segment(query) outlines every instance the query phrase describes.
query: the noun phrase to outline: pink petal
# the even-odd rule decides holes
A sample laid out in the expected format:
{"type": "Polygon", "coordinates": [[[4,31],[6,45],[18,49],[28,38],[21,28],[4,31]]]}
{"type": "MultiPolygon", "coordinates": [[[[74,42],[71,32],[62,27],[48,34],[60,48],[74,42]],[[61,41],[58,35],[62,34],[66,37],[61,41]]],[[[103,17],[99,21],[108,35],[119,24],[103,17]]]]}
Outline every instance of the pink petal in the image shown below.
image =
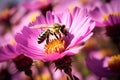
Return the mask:
{"type": "Polygon", "coordinates": [[[62,24],[64,24],[68,30],[70,27],[72,22],[72,18],[70,13],[68,9],[67,11],[66,9],[65,14],[63,14],[62,18],[61,22],[62,20],[62,24]]]}

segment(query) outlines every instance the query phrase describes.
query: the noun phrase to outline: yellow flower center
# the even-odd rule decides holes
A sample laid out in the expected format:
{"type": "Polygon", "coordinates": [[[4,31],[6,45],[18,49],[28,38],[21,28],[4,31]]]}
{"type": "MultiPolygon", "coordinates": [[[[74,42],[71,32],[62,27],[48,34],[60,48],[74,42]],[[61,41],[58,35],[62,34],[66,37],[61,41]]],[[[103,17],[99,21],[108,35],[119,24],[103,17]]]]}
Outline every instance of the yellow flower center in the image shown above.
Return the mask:
{"type": "Polygon", "coordinates": [[[109,65],[110,70],[115,71],[120,71],[120,55],[114,55],[116,56],[112,56],[108,62],[108,67],[109,65]]]}
{"type": "Polygon", "coordinates": [[[49,43],[45,45],[45,51],[47,54],[56,53],[54,52],[60,53],[64,51],[65,49],[65,40],[61,38],[57,39],[55,39],[50,41],[49,43]]]}
{"type": "Polygon", "coordinates": [[[120,16],[120,12],[112,12],[114,13],[110,13],[103,15],[103,20],[108,20],[109,15],[120,16]]]}

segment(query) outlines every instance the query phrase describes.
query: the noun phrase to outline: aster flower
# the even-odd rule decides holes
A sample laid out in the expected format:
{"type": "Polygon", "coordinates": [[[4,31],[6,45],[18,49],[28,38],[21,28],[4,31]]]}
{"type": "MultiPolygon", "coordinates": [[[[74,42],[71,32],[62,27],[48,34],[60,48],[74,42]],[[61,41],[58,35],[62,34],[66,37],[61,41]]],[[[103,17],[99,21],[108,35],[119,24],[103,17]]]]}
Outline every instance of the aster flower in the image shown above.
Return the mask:
{"type": "MultiPolygon", "coordinates": [[[[13,59],[21,55],[22,53],[17,52],[16,47],[16,43],[14,39],[14,34],[15,36],[16,32],[20,32],[20,31],[23,27],[24,25],[28,25],[27,24],[35,19],[34,17],[37,17],[35,16],[40,15],[40,12],[38,11],[34,11],[30,13],[25,16],[23,17],[25,18],[22,18],[20,23],[19,24],[14,26],[14,28],[12,28],[12,31],[7,32],[4,36],[0,35],[0,58],[1,56],[0,62],[1,62],[13,59]]],[[[0,31],[3,31],[3,29],[1,29],[5,27],[1,25],[0,26],[0,31]]],[[[18,19],[11,17],[15,20],[16,20],[18,19]]],[[[21,14],[17,15],[18,16],[21,14]]]]}
{"type": "MultiPolygon", "coordinates": [[[[72,13],[69,12],[69,10],[67,10],[60,16],[56,15],[55,13],[47,12],[46,17],[45,17],[42,15],[38,16],[35,22],[30,23],[29,27],[24,27],[22,31],[22,33],[18,33],[16,36],[16,40],[18,44],[18,48],[19,52],[23,52],[24,53],[29,57],[33,59],[41,60],[46,61],[53,61],[57,67],[58,68],[61,70],[65,70],[63,71],[68,74],[72,80],[71,68],[70,68],[72,60],[69,56],[73,55],[78,53],[79,51],[83,46],[79,46],[81,45],[88,39],[92,36],[93,33],[91,32],[95,25],[95,22],[91,20],[90,16],[89,18],[85,9],[81,9],[77,7],[76,7],[72,13]],[[41,28],[42,26],[48,27],[45,31],[44,29],[42,30],[41,28]],[[58,31],[51,30],[49,27],[49,26],[52,27],[52,29],[57,29],[58,31]],[[49,31],[51,31],[50,35],[49,32],[49,31]],[[37,27],[41,26],[40,27],[40,28],[37,27]],[[44,25],[49,25],[47,26],[44,25]],[[56,28],[59,27],[61,28],[56,28]]],[[[72,77],[76,78],[75,76],[72,77]]]]}
{"type": "Polygon", "coordinates": [[[111,0],[78,0],[80,4],[81,7],[84,7],[88,9],[88,11],[93,11],[94,9],[99,7],[105,4],[106,3],[110,3],[111,0]]]}
{"type": "Polygon", "coordinates": [[[7,60],[15,58],[18,54],[19,56],[19,53],[17,53],[16,48],[16,46],[11,46],[16,44],[14,43],[16,42],[12,41],[8,44],[0,47],[0,58],[1,56],[0,61],[7,61],[7,60]]]}
{"type": "Polygon", "coordinates": [[[33,0],[35,1],[26,0],[23,5],[24,5],[24,7],[30,10],[38,9],[39,8],[47,5],[51,3],[53,0],[33,0]],[[28,4],[28,2],[29,2],[29,3],[28,4]]]}
{"type": "Polygon", "coordinates": [[[0,80],[22,80],[22,79],[25,75],[24,74],[19,72],[16,68],[14,64],[10,61],[6,61],[4,62],[0,62],[0,80]]]}
{"type": "Polygon", "coordinates": [[[26,12],[25,8],[24,10],[22,6],[20,6],[15,14],[10,17],[10,19],[6,19],[10,21],[9,22],[8,24],[5,20],[2,20],[2,22],[0,22],[0,46],[5,46],[3,45],[11,44],[13,40],[14,43],[14,37],[16,33],[21,32],[21,31],[23,27],[23,26],[27,25],[31,22],[35,20],[37,16],[41,14],[40,11],[36,10],[37,11],[32,11],[28,13],[24,13],[26,12]],[[7,27],[10,28],[11,28],[8,32],[7,27]],[[3,34],[4,32],[4,36],[3,34]]]}
{"type": "Polygon", "coordinates": [[[45,17],[41,15],[38,17],[37,17],[36,21],[29,25],[34,27],[27,28],[29,27],[24,27],[22,31],[23,32],[16,35],[16,40],[20,46],[19,47],[23,48],[22,51],[24,51],[26,54],[27,55],[32,58],[35,59],[46,61],[53,61],[63,57],[67,55],[69,56],[72,55],[76,54],[82,48],[79,45],[84,42],[92,36],[92,34],[91,32],[95,25],[95,23],[88,17],[85,9],[80,9],[76,7],[73,12],[72,15],[68,10],[61,16],[63,17],[60,17],[53,13],[47,11],[46,18],[45,17]],[[38,42],[38,38],[42,31],[42,30],[38,28],[36,30],[35,25],[45,24],[50,25],[54,24],[55,23],[61,24],[65,26],[68,31],[68,35],[66,37],[64,36],[58,39],[55,38],[51,40],[47,45],[45,40],[42,44],[39,44],[38,42]],[[53,46],[58,45],[55,47],[53,46]],[[21,38],[22,40],[22,41],[20,40],[21,38]],[[77,47],[78,46],[80,47],[77,47]]]}
{"type": "Polygon", "coordinates": [[[98,8],[97,8],[93,11],[90,12],[91,16],[97,21],[95,22],[98,22],[97,26],[104,26],[106,29],[106,35],[110,37],[112,41],[117,47],[120,52],[120,42],[119,44],[120,38],[119,36],[120,32],[120,26],[119,28],[120,24],[120,19],[119,21],[120,17],[120,12],[119,5],[120,7],[119,3],[120,1],[118,0],[113,0],[109,3],[107,3],[98,8]]]}
{"type": "Polygon", "coordinates": [[[74,8],[75,7],[77,6],[78,8],[80,6],[78,0],[59,0],[55,6],[54,5],[53,10],[56,12],[54,13],[58,13],[57,14],[62,12],[67,8],[69,8],[71,12],[74,8]]]}
{"type": "Polygon", "coordinates": [[[90,70],[94,73],[101,78],[104,77],[108,77],[119,76],[120,74],[119,69],[120,71],[119,64],[120,60],[119,59],[119,55],[117,56],[111,56],[111,57],[107,55],[106,57],[105,54],[101,51],[92,51],[94,52],[90,52],[88,56],[86,58],[86,64],[89,70],[90,70]]]}
{"type": "MultiPolygon", "coordinates": [[[[15,34],[19,32],[21,32],[21,31],[25,25],[27,25],[31,22],[35,21],[37,16],[38,16],[42,13],[40,11],[36,10],[34,11],[32,11],[24,15],[25,16],[21,18],[19,24],[15,25],[13,29],[13,33],[15,34]]],[[[15,20],[19,17],[20,13],[18,13],[13,17],[11,17],[15,20]]]]}
{"type": "Polygon", "coordinates": [[[51,10],[52,12],[53,7],[56,3],[55,0],[31,0],[33,1],[29,0],[26,0],[23,4],[24,8],[26,8],[26,9],[31,11],[36,10],[40,10],[41,11],[44,16],[48,10],[51,10]]]}
{"type": "Polygon", "coordinates": [[[0,4],[5,6],[0,7],[0,16],[1,14],[0,19],[0,47],[6,45],[10,43],[11,45],[11,41],[12,42],[14,38],[14,34],[15,30],[12,29],[14,29],[14,25],[12,24],[11,19],[13,17],[17,10],[17,9],[16,3],[17,5],[16,1],[15,3],[10,2],[12,1],[8,1],[8,2],[5,0],[6,1],[1,1],[0,4]],[[7,3],[9,2],[9,4],[7,3]]]}
{"type": "MultiPolygon", "coordinates": [[[[106,4],[102,5],[101,6],[96,8],[92,11],[90,11],[90,14],[92,18],[96,20],[96,21],[100,23],[104,23],[104,25],[109,25],[105,23],[104,22],[104,21],[108,21],[111,25],[112,23],[109,22],[111,21],[109,17],[111,15],[112,15],[117,17],[119,13],[120,9],[119,11],[119,3],[118,5],[119,1],[120,0],[111,0],[110,3],[104,3],[106,4]],[[115,4],[116,4],[116,5],[115,6],[115,4]]],[[[100,26],[102,25],[98,25],[96,26],[100,26]]],[[[116,18],[115,21],[117,20],[116,18]]]]}
{"type": "Polygon", "coordinates": [[[22,71],[24,71],[26,75],[30,76],[30,78],[32,78],[31,75],[32,75],[32,71],[30,69],[31,66],[33,61],[31,58],[27,57],[22,53],[19,53],[16,49],[16,42],[13,43],[15,44],[8,44],[0,47],[0,55],[1,59],[0,57],[0,62],[11,61],[12,63],[12,65],[13,63],[15,68],[16,66],[17,72],[16,71],[15,75],[22,71]]]}
{"type": "Polygon", "coordinates": [[[1,14],[0,19],[0,25],[2,29],[1,33],[0,31],[0,36],[5,34],[9,31],[11,30],[12,26],[10,20],[10,19],[13,15],[15,12],[15,8],[9,9],[6,8],[6,9],[0,12],[0,16],[1,14]]]}
{"type": "MultiPolygon", "coordinates": [[[[7,79],[7,80],[11,80],[13,78],[11,77],[10,70],[6,68],[8,67],[8,63],[7,62],[0,62],[0,78],[1,80],[6,80],[7,79]]],[[[15,71],[12,71],[15,72],[15,71]]],[[[14,67],[13,67],[14,68],[14,67]]],[[[14,69],[13,69],[14,70],[14,69]]]]}
{"type": "Polygon", "coordinates": [[[18,7],[18,5],[23,1],[21,0],[22,1],[18,0],[19,1],[13,0],[1,0],[0,3],[0,16],[1,14],[0,19],[0,25],[1,23],[5,25],[5,27],[9,28],[13,27],[12,26],[11,19],[12,15],[13,17],[16,12],[18,7]],[[8,26],[9,26],[10,27],[8,27],[8,26]]]}

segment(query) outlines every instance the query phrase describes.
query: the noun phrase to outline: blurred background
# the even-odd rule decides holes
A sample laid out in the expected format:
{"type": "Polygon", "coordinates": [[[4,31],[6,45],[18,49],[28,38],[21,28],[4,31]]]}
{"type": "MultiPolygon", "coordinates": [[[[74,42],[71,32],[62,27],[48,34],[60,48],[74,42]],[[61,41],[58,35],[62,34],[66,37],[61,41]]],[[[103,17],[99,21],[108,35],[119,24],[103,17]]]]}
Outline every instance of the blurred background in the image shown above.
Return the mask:
{"type": "MultiPolygon", "coordinates": [[[[111,9],[120,2],[119,0],[0,0],[0,55],[7,44],[13,44],[15,43],[14,38],[16,33],[21,32],[22,28],[25,26],[29,25],[29,23],[36,20],[36,17],[42,14],[45,16],[47,11],[53,11],[58,14],[62,13],[62,12],[68,8],[71,12],[74,8],[75,7],[86,8],[90,16],[92,15],[96,16],[100,16],[101,14],[96,15],[95,11],[101,12],[103,8],[107,5],[108,8],[111,9]],[[109,7],[108,5],[112,5],[110,4],[115,4],[109,7]],[[94,15],[93,13],[94,10],[94,15]]],[[[115,31],[109,31],[113,34],[118,31],[118,37],[119,37],[117,41],[113,41],[111,37],[107,35],[107,32],[106,25],[95,25],[97,26],[93,29],[94,34],[87,42],[86,40],[85,46],[80,52],[72,57],[72,73],[81,80],[120,80],[120,58],[119,54],[120,48],[120,42],[119,44],[120,38],[120,34],[119,36],[120,28],[120,24],[116,25],[119,27],[115,31]]],[[[33,60],[33,62],[31,68],[32,72],[32,76],[34,80],[68,80],[66,76],[66,74],[61,71],[56,69],[54,64],[51,64],[48,68],[48,64],[41,61],[33,60]]],[[[15,65],[12,60],[13,59],[10,59],[6,61],[0,61],[0,80],[32,80],[22,71],[18,72],[18,71],[15,65]]],[[[120,17],[119,10],[118,9],[118,14],[116,14],[118,18],[120,17]]],[[[9,55],[5,55],[7,56],[0,56],[0,58],[5,57],[9,57],[9,55]]],[[[17,62],[19,63],[26,64],[23,60],[22,62],[17,62]]],[[[120,19],[119,19],[118,19],[118,23],[120,20],[120,19]]],[[[116,6],[119,8],[120,8],[120,7],[116,6]]],[[[94,17],[93,20],[95,20],[94,17]]]]}

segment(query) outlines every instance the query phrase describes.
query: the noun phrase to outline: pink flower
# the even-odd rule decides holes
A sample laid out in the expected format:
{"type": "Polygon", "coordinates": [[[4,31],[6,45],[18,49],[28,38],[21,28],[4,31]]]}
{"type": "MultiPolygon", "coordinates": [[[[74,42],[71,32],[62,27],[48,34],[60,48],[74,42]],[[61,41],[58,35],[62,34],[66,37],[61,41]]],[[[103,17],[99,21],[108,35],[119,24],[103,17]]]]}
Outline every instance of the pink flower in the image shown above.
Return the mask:
{"type": "Polygon", "coordinates": [[[33,1],[29,0],[26,0],[26,1],[23,5],[26,9],[33,10],[41,8],[46,6],[52,3],[54,1],[52,0],[31,0],[33,1]]]}
{"type": "Polygon", "coordinates": [[[119,43],[120,39],[120,35],[119,37],[120,31],[120,10],[119,6],[120,0],[111,0],[111,2],[109,3],[107,3],[98,8],[94,9],[96,10],[90,12],[92,18],[96,21],[96,25],[100,27],[105,27],[106,33],[107,36],[110,37],[111,41],[115,44],[118,50],[120,51],[120,44],[119,46],[120,42],[119,43]]]}
{"type": "Polygon", "coordinates": [[[79,0],[60,0],[56,2],[56,4],[53,8],[53,9],[55,12],[56,13],[60,13],[64,11],[65,11],[66,8],[69,8],[71,10],[75,9],[73,8],[77,6],[79,7],[80,5],[78,1],[79,0]]]}
{"type": "MultiPolygon", "coordinates": [[[[18,56],[19,55],[21,54],[17,52],[16,49],[16,45],[11,44],[13,45],[9,44],[8,44],[0,47],[0,58],[1,56],[0,61],[1,62],[5,61],[10,60],[18,56]]],[[[12,43],[12,42],[11,41],[11,43],[12,43]]]]}
{"type": "Polygon", "coordinates": [[[110,57],[111,56],[108,56],[110,53],[109,54],[105,56],[105,55],[102,51],[98,50],[96,51],[90,52],[86,58],[86,64],[89,70],[90,70],[98,76],[101,77],[106,77],[119,76],[120,75],[120,71],[119,73],[120,69],[119,67],[120,65],[119,66],[120,61],[120,55],[114,55],[110,57]]]}
{"type": "Polygon", "coordinates": [[[106,26],[110,25],[110,26],[115,24],[118,23],[116,24],[120,23],[119,20],[120,9],[119,6],[120,6],[119,3],[120,1],[118,0],[112,0],[108,3],[106,3],[96,8],[92,11],[90,11],[90,14],[93,19],[97,22],[96,25],[99,26],[106,26]]]}
{"type": "MultiPolygon", "coordinates": [[[[91,20],[91,19],[87,14],[86,10],[85,9],[81,9],[77,7],[76,7],[72,13],[69,12],[69,10],[67,10],[60,16],[57,15],[53,12],[47,12],[46,17],[45,17],[41,15],[39,17],[38,16],[36,21],[31,23],[31,24],[29,25],[33,27],[24,27],[22,31],[22,33],[18,33],[16,36],[16,40],[18,44],[18,48],[19,52],[22,52],[26,54],[26,56],[31,57],[29,58],[36,59],[46,61],[54,61],[58,59],[63,58],[65,56],[70,56],[78,53],[79,51],[83,46],[81,46],[82,44],[83,43],[91,37],[93,33],[91,32],[93,29],[95,25],[95,22],[91,20]],[[66,34],[59,31],[58,34],[56,31],[54,35],[51,35],[51,33],[47,42],[45,36],[45,41],[41,43],[39,41],[42,39],[39,39],[41,35],[41,31],[42,32],[46,31],[41,29],[42,28],[35,28],[40,25],[47,25],[51,27],[54,25],[65,26],[65,30],[67,30],[67,32],[66,34]]],[[[47,28],[50,30],[52,30],[48,28],[50,27],[47,28]]]]}

